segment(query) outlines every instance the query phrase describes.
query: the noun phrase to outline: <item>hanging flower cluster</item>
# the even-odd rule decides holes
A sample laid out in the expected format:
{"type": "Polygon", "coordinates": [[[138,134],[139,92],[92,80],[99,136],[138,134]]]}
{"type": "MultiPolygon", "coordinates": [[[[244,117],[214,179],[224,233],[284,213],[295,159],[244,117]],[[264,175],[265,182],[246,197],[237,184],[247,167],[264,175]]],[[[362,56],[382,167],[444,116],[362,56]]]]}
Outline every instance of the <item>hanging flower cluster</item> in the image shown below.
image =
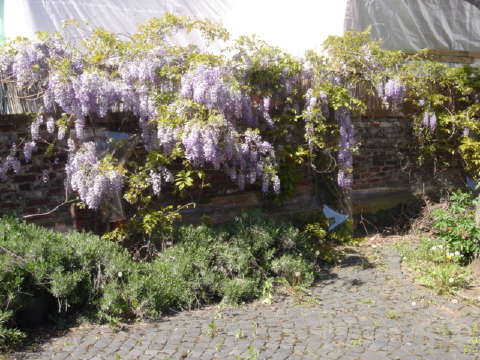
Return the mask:
{"type": "Polygon", "coordinates": [[[150,175],[148,180],[152,186],[153,192],[155,195],[159,195],[161,192],[162,186],[166,183],[171,183],[175,180],[173,175],[167,168],[163,167],[159,167],[155,170],[150,170],[150,175]]]}
{"type": "Polygon", "coordinates": [[[238,120],[243,121],[248,126],[254,127],[258,126],[258,115],[249,96],[233,88],[232,85],[227,83],[227,80],[233,78],[233,74],[225,67],[211,67],[201,64],[191,71],[182,76],[180,94],[183,98],[192,100],[197,103],[205,106],[209,109],[219,111],[228,121],[238,120]]]}
{"type": "Polygon", "coordinates": [[[316,136],[315,128],[318,122],[328,117],[330,112],[328,101],[328,95],[323,91],[321,91],[319,96],[314,96],[314,92],[312,88],[309,88],[306,93],[305,96],[306,103],[304,112],[305,122],[305,137],[311,150],[313,149],[316,136]]]}
{"type": "Polygon", "coordinates": [[[389,106],[398,106],[404,102],[407,91],[406,87],[399,78],[389,79],[386,83],[381,82],[377,87],[377,93],[380,98],[389,106]]]}
{"type": "MultiPolygon", "coordinates": [[[[180,95],[220,114],[220,118],[216,118],[212,124],[203,124],[197,121],[189,121],[179,133],[186,157],[194,166],[201,167],[209,165],[218,170],[222,170],[243,190],[246,184],[252,184],[260,180],[262,184],[262,191],[267,193],[270,189],[277,193],[281,190],[278,178],[274,171],[276,165],[275,152],[272,144],[262,139],[259,133],[249,129],[258,127],[261,119],[269,126],[273,123],[269,113],[270,105],[270,97],[265,97],[259,105],[252,102],[249,96],[234,88],[228,81],[233,72],[224,67],[209,67],[205,65],[201,65],[182,76],[180,95]],[[241,130],[247,126],[248,130],[241,130]]],[[[159,133],[159,139],[165,139],[164,133],[159,133]]]]}
{"type": "Polygon", "coordinates": [[[7,178],[7,174],[10,170],[14,172],[14,173],[18,173],[20,170],[21,164],[19,160],[16,156],[17,150],[17,146],[14,144],[10,150],[10,152],[3,162],[0,163],[0,180],[4,180],[7,178]]]}
{"type": "Polygon", "coordinates": [[[339,125],[340,137],[339,143],[338,162],[339,167],[338,178],[338,185],[342,188],[350,188],[353,184],[353,172],[352,174],[353,159],[352,150],[355,145],[354,136],[354,130],[351,118],[351,114],[349,110],[345,108],[340,108],[335,113],[335,117],[339,125]]]}
{"type": "Polygon", "coordinates": [[[437,124],[437,117],[435,113],[426,111],[427,112],[424,112],[422,120],[422,124],[424,128],[429,130],[433,132],[434,131],[435,131],[437,124]]]}
{"type": "Polygon", "coordinates": [[[384,94],[385,100],[395,105],[399,105],[403,102],[406,95],[406,88],[399,78],[395,78],[387,81],[385,85],[384,94]]]}
{"type": "Polygon", "coordinates": [[[103,200],[110,199],[121,191],[123,184],[123,176],[118,171],[111,169],[105,169],[99,156],[94,142],[87,142],[77,151],[72,153],[66,166],[67,179],[70,185],[72,190],[77,192],[81,200],[91,209],[98,209],[103,200]]]}

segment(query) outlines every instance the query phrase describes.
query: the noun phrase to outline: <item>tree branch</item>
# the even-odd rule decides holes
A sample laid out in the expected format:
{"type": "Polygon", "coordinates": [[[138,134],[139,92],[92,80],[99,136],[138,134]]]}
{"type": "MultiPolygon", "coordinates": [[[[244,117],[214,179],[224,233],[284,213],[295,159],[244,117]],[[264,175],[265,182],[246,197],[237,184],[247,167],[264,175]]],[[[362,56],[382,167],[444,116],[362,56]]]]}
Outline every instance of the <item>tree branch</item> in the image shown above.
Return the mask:
{"type": "Polygon", "coordinates": [[[26,263],[26,262],[23,258],[12,251],[2,246],[0,246],[0,250],[4,252],[6,254],[10,256],[16,260],[16,261],[21,262],[24,266],[26,263]]]}
{"type": "Polygon", "coordinates": [[[23,220],[24,218],[25,220],[39,217],[47,216],[55,212],[61,208],[62,207],[71,204],[79,202],[79,200],[75,199],[76,200],[72,200],[66,201],[60,204],[54,208],[45,213],[33,214],[23,216],[23,220]]]}

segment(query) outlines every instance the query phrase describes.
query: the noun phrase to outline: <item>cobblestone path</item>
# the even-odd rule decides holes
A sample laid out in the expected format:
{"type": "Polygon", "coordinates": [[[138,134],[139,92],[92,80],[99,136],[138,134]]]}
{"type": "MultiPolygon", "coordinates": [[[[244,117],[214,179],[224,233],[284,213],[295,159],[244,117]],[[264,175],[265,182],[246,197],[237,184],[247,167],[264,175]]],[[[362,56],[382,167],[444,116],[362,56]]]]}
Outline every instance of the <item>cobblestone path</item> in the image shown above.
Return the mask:
{"type": "Polygon", "coordinates": [[[433,360],[480,359],[480,305],[437,297],[428,290],[413,284],[402,275],[399,257],[388,246],[376,248],[364,246],[351,249],[341,265],[323,273],[318,283],[307,297],[290,296],[277,299],[270,305],[255,303],[236,308],[213,307],[196,311],[184,312],[155,323],[137,324],[117,332],[105,327],[91,327],[75,329],[65,336],[50,340],[38,352],[22,355],[28,359],[203,359],[291,359],[354,360],[398,359],[403,360],[426,359],[433,360]]]}

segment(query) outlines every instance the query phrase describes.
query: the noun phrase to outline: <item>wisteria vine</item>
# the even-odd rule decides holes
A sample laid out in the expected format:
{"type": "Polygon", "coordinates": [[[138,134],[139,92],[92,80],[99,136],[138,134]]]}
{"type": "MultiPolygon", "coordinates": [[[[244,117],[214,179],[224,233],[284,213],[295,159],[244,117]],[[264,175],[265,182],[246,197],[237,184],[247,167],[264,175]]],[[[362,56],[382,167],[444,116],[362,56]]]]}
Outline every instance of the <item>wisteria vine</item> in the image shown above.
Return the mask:
{"type": "MultiPolygon", "coordinates": [[[[175,182],[179,162],[191,169],[211,169],[223,172],[242,190],[251,184],[258,184],[263,193],[280,193],[279,156],[292,141],[305,141],[312,152],[326,150],[318,147],[319,128],[322,123],[335,122],[339,138],[333,150],[337,152],[338,167],[337,180],[340,187],[346,189],[353,185],[353,152],[355,145],[352,115],[356,110],[350,94],[353,84],[345,74],[335,74],[336,64],[330,68],[320,61],[309,63],[294,59],[263,43],[258,46],[243,39],[230,55],[212,55],[191,46],[173,46],[167,37],[176,27],[155,27],[154,22],[127,40],[121,40],[113,34],[92,32],[91,38],[82,45],[68,41],[58,34],[45,35],[38,41],[21,40],[7,43],[0,52],[0,80],[6,84],[13,83],[22,89],[26,97],[42,103],[37,115],[30,124],[30,138],[22,141],[24,161],[30,162],[42,143],[53,144],[68,154],[66,169],[68,185],[89,208],[96,209],[121,191],[130,182],[125,178],[142,170],[154,196],[159,196],[164,188],[175,182]],[[105,149],[96,130],[96,122],[112,112],[129,113],[138,120],[138,134],[130,135],[139,139],[145,153],[161,154],[162,160],[155,164],[148,161],[128,170],[105,149]]],[[[402,103],[407,90],[399,78],[391,78],[386,81],[382,79],[377,86],[379,95],[383,100],[396,106],[402,103]]],[[[20,171],[20,152],[16,144],[0,165],[0,178],[20,171]]],[[[370,48],[361,47],[372,63],[376,60],[370,48]]],[[[428,127],[433,130],[433,115],[428,115],[428,127]]],[[[321,136],[332,136],[324,130],[321,136]]]]}

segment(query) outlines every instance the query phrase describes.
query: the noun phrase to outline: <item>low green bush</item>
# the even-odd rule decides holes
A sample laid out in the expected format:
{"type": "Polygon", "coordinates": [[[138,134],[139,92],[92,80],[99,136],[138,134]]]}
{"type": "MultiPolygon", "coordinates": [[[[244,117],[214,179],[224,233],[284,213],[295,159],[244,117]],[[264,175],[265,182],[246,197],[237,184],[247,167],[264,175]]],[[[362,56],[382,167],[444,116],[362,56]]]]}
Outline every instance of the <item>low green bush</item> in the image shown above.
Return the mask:
{"type": "Polygon", "coordinates": [[[59,233],[20,221],[11,217],[0,219],[0,347],[4,348],[20,343],[25,335],[19,330],[43,323],[48,319],[87,314],[92,320],[113,322],[145,318],[156,319],[169,312],[192,308],[220,301],[229,304],[239,304],[263,296],[271,296],[272,284],[288,284],[295,287],[307,287],[314,281],[315,269],[327,235],[316,224],[315,231],[316,236],[312,236],[312,229],[303,231],[292,225],[258,212],[240,215],[229,223],[218,226],[197,225],[181,226],[176,229],[174,244],[149,262],[134,261],[132,255],[119,244],[85,233],[59,233]]]}
{"type": "Polygon", "coordinates": [[[24,335],[19,330],[12,330],[18,326],[27,327],[41,324],[60,313],[83,311],[96,311],[105,285],[117,281],[119,273],[129,271],[134,265],[125,249],[114,243],[103,241],[95,236],[79,233],[61,234],[8,217],[0,220],[0,335],[0,348],[10,347],[20,341],[24,335]]]}
{"type": "Polygon", "coordinates": [[[452,193],[446,208],[435,209],[432,213],[434,235],[446,244],[448,252],[451,256],[455,255],[455,259],[458,263],[465,264],[469,263],[473,258],[480,255],[480,229],[475,224],[475,211],[474,198],[473,194],[457,191],[452,193]]]}
{"type": "Polygon", "coordinates": [[[308,284],[312,283],[314,279],[314,268],[312,263],[310,263],[304,259],[297,256],[293,256],[290,254],[286,254],[281,257],[272,261],[272,269],[275,274],[286,279],[290,285],[294,286],[305,283],[308,284]]]}

